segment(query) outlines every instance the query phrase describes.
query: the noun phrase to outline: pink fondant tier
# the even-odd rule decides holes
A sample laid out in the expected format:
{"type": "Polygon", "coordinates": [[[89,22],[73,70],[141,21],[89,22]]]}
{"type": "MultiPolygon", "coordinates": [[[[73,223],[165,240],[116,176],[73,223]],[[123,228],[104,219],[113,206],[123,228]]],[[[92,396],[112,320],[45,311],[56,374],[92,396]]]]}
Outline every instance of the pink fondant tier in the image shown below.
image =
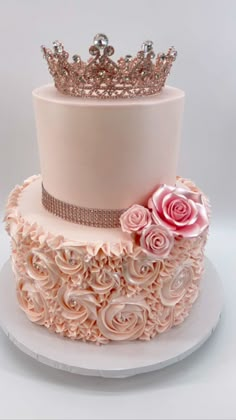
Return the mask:
{"type": "Polygon", "coordinates": [[[160,94],[130,99],[108,100],[73,97],[59,93],[53,85],[47,85],[33,90],[33,96],[41,172],[44,186],[47,192],[57,199],[70,204],[93,209],[124,209],[135,203],[142,204],[150,193],[159,185],[163,183],[174,186],[176,175],[176,169],[179,149],[184,103],[184,91],[171,87],[164,87],[160,94]]]}
{"type": "MultiPolygon", "coordinates": [[[[73,339],[103,343],[116,340],[148,340],[174,326],[181,324],[189,314],[192,306],[198,297],[201,277],[203,272],[204,248],[207,237],[208,228],[191,237],[173,236],[173,244],[167,257],[152,259],[128,233],[123,232],[120,228],[114,229],[93,228],[74,224],[60,219],[47,212],[41,204],[41,176],[35,176],[25,181],[23,185],[15,188],[9,197],[6,214],[6,228],[11,237],[12,249],[12,264],[16,279],[16,289],[20,306],[31,321],[47,328],[51,331],[73,339]]],[[[200,193],[199,189],[190,181],[180,178],[177,183],[190,192],[200,193]]],[[[192,216],[196,223],[197,217],[194,213],[192,216]]],[[[208,211],[207,199],[203,196],[208,211]]]]}

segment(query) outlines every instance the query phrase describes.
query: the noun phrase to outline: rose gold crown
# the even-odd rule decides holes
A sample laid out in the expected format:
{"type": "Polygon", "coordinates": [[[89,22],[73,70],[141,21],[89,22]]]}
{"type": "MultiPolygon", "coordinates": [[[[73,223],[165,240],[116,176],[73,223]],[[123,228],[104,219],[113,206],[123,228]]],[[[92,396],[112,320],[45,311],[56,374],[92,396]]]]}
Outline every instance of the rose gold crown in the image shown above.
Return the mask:
{"type": "Polygon", "coordinates": [[[129,98],[157,94],[161,90],[164,85],[171,68],[173,61],[175,61],[177,53],[173,46],[166,53],[159,53],[154,61],[155,55],[153,48],[153,41],[147,41],[143,43],[141,49],[134,58],[130,55],[121,58],[116,62],[110,58],[114,53],[114,48],[109,44],[107,36],[103,34],[97,34],[94,38],[94,42],[89,51],[92,57],[86,62],[82,61],[79,55],[72,56],[73,62],[68,62],[69,53],[66,52],[62,43],[58,41],[53,42],[53,51],[42,46],[43,53],[48,63],[49,70],[55,82],[55,86],[61,93],[73,96],[95,98],[129,98]]]}

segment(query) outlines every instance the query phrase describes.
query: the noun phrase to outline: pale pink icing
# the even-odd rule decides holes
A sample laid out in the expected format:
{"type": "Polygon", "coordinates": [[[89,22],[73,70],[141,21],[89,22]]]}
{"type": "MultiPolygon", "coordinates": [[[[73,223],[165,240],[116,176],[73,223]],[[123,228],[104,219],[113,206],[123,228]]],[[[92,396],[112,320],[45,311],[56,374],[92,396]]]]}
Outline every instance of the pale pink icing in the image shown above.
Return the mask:
{"type": "Polygon", "coordinates": [[[25,276],[24,278],[19,277],[17,284],[17,295],[19,303],[21,307],[25,312],[28,317],[31,321],[41,325],[45,325],[49,319],[49,315],[48,306],[46,301],[42,293],[38,289],[37,284],[25,276]]]}
{"type": "Polygon", "coordinates": [[[111,340],[119,341],[122,340],[134,340],[142,336],[147,322],[150,309],[144,298],[140,297],[118,297],[120,298],[111,299],[98,313],[97,323],[100,330],[104,336],[111,340]]]}
{"type": "Polygon", "coordinates": [[[173,306],[177,304],[184,296],[187,290],[192,284],[194,279],[194,275],[193,270],[191,264],[186,263],[178,268],[173,276],[166,277],[162,277],[162,287],[160,290],[160,296],[162,303],[168,306],[173,306]]]}
{"type": "MultiPolygon", "coordinates": [[[[17,283],[17,294],[20,306],[31,321],[45,326],[50,330],[73,339],[78,339],[99,343],[106,343],[110,340],[148,340],[172,327],[181,323],[188,315],[199,293],[199,286],[203,270],[204,248],[207,237],[207,229],[195,238],[186,238],[176,237],[172,248],[167,258],[154,261],[136,244],[127,237],[121,235],[122,240],[90,242],[75,241],[70,238],[48,232],[34,220],[33,212],[30,223],[25,217],[23,207],[19,205],[28,189],[40,182],[40,177],[33,177],[25,182],[23,186],[15,188],[9,197],[5,218],[7,230],[12,240],[12,263],[17,283]]],[[[195,192],[200,193],[197,187],[189,181],[179,178],[178,182],[195,192]]],[[[117,231],[113,230],[114,239],[119,236],[117,231]]]]}
{"type": "Polygon", "coordinates": [[[148,286],[154,282],[158,278],[161,268],[161,261],[156,261],[154,262],[148,259],[147,256],[141,249],[137,248],[133,254],[133,255],[127,258],[125,263],[123,266],[123,275],[126,281],[130,284],[136,286],[142,286],[140,287],[148,286]]]}

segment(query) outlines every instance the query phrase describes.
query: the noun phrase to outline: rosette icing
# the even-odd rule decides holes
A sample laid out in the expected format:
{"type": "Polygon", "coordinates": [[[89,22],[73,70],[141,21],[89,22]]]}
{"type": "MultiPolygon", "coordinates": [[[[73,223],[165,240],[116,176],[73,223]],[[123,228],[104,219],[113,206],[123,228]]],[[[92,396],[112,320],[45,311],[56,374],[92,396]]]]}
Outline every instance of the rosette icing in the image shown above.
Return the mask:
{"type": "Polygon", "coordinates": [[[65,285],[60,288],[58,292],[57,301],[62,315],[65,319],[76,320],[81,324],[85,322],[88,319],[97,319],[97,307],[99,305],[95,297],[92,293],[85,290],[81,290],[80,288],[70,288],[65,285]]]}
{"type": "Polygon", "coordinates": [[[86,270],[86,264],[84,259],[85,257],[83,250],[83,249],[74,246],[70,246],[70,244],[68,245],[64,245],[57,250],[56,253],[55,260],[56,264],[61,271],[66,274],[70,275],[74,275],[76,274],[82,277],[86,270]]]}
{"type": "Polygon", "coordinates": [[[163,283],[160,292],[160,299],[164,306],[174,306],[185,296],[186,292],[193,282],[194,275],[193,274],[193,268],[189,265],[185,265],[178,267],[175,273],[168,277],[163,279],[163,283]]]}
{"type": "Polygon", "coordinates": [[[20,306],[24,311],[28,317],[31,321],[41,325],[45,325],[48,321],[48,312],[47,304],[44,298],[42,293],[36,288],[33,282],[27,278],[20,278],[17,283],[17,296],[20,306]]]}
{"type": "Polygon", "coordinates": [[[60,278],[60,274],[56,267],[55,262],[50,256],[41,251],[32,249],[26,256],[25,263],[25,268],[26,272],[31,279],[34,280],[38,287],[42,287],[47,292],[57,286],[59,288],[61,280],[60,278]]]}
{"type": "Polygon", "coordinates": [[[106,294],[110,292],[113,289],[119,288],[120,284],[120,278],[119,274],[108,269],[101,269],[97,271],[93,271],[88,281],[88,283],[95,293],[100,294],[106,294]]]}
{"type": "Polygon", "coordinates": [[[138,249],[136,253],[132,257],[128,257],[124,265],[123,272],[125,280],[129,283],[135,286],[141,286],[143,287],[148,286],[154,282],[158,277],[160,272],[161,266],[160,260],[154,262],[148,258],[146,254],[142,250],[138,249]]]}
{"type": "Polygon", "coordinates": [[[173,308],[167,307],[160,302],[158,302],[157,305],[156,310],[157,308],[156,325],[156,329],[157,333],[162,333],[166,331],[172,327],[174,323],[174,312],[173,308]]]}
{"type": "MultiPolygon", "coordinates": [[[[29,187],[40,181],[38,177],[33,177],[20,186],[16,187],[9,197],[5,216],[6,228],[12,240],[12,263],[17,282],[17,295],[20,306],[30,320],[46,327],[51,331],[70,338],[104,344],[112,340],[148,340],[172,327],[181,323],[188,316],[199,293],[199,286],[203,271],[204,249],[207,237],[207,228],[193,238],[176,236],[170,240],[164,227],[163,231],[167,236],[157,240],[153,233],[148,214],[135,208],[135,214],[127,221],[132,224],[132,229],[140,223],[144,232],[151,234],[147,242],[152,252],[148,252],[137,243],[128,238],[118,242],[107,241],[91,242],[74,241],[69,237],[51,234],[35,221],[30,223],[22,211],[19,199],[29,187]]],[[[203,202],[209,203],[196,186],[190,181],[178,178],[178,186],[184,185],[189,191],[201,195],[203,202]]],[[[206,204],[209,218],[210,207],[206,204]]],[[[138,235],[143,235],[137,229],[138,235]]]]}
{"type": "Polygon", "coordinates": [[[137,298],[135,299],[128,299],[124,297],[120,297],[112,300],[103,308],[99,312],[97,322],[100,330],[104,336],[111,340],[134,340],[138,338],[143,334],[148,316],[149,308],[144,299],[137,298]]]}

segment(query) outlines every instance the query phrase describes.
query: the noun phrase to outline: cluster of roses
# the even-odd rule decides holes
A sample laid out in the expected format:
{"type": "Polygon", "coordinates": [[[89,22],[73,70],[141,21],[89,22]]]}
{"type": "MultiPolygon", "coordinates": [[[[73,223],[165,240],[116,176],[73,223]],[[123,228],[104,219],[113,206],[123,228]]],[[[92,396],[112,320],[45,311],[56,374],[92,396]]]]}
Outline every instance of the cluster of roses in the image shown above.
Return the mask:
{"type": "Polygon", "coordinates": [[[194,192],[182,187],[174,187],[166,185],[161,185],[149,199],[147,207],[141,205],[135,204],[122,214],[120,219],[121,227],[123,231],[134,235],[136,243],[152,258],[157,259],[163,259],[168,257],[174,245],[174,240],[177,236],[185,238],[193,238],[199,236],[209,225],[207,210],[203,200],[202,194],[194,192]]]}

